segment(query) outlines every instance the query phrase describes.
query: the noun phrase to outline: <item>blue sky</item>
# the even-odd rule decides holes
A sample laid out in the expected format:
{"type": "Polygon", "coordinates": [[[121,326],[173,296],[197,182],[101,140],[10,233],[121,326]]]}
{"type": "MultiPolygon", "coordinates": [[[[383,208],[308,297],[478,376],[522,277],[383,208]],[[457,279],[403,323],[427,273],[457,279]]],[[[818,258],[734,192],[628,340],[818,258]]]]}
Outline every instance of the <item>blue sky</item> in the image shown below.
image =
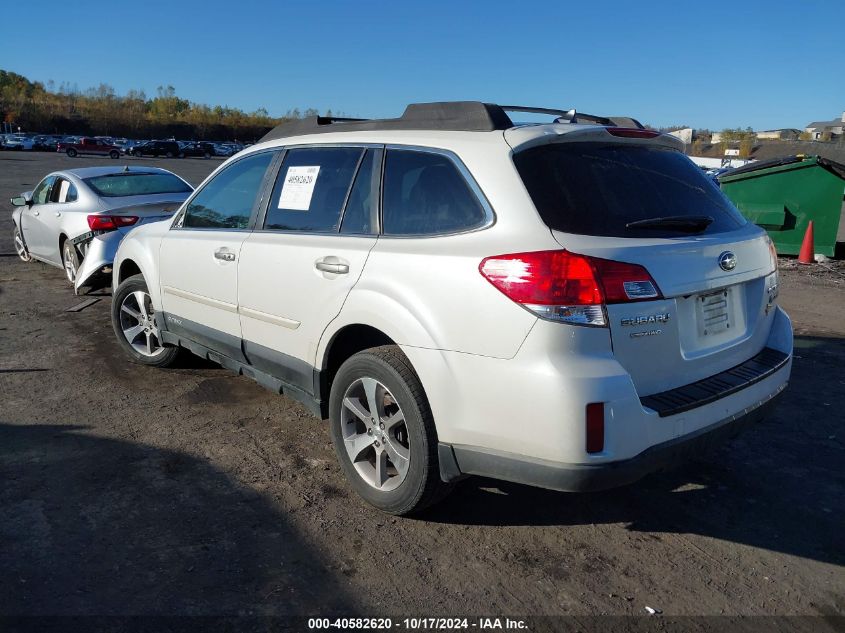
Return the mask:
{"type": "Polygon", "coordinates": [[[7,38],[15,29],[5,28],[0,44],[0,67],[39,81],[69,82],[83,89],[107,82],[121,94],[134,87],[154,96],[157,86],[172,84],[180,96],[201,103],[228,105],[248,110],[264,107],[274,116],[296,107],[340,110],[350,115],[369,117],[396,116],[413,101],[468,100],[577,109],[595,114],[630,115],[653,125],[686,124],[714,129],[739,126],[760,129],[803,126],[811,120],[830,119],[845,111],[845,0],[753,0],[715,1],[659,0],[635,2],[469,2],[453,1],[295,2],[144,0],[140,2],[34,0],[4,3],[2,22],[21,25],[20,37],[7,38]]]}

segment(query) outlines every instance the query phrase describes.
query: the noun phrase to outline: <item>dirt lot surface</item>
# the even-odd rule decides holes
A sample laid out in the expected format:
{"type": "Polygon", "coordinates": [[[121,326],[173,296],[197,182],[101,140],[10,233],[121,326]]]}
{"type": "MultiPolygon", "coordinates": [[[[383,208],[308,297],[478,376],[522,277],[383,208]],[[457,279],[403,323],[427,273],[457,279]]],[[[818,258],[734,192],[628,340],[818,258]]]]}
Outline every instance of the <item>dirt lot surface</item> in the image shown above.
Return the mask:
{"type": "MultiPolygon", "coordinates": [[[[0,614],[357,614],[361,615],[548,614],[644,614],[646,605],[667,614],[770,614],[845,615],[845,317],[845,268],[812,269],[783,264],[781,301],[795,322],[796,350],[792,382],[774,416],[680,471],[656,475],[623,490],[587,495],[564,494],[480,479],[463,481],[449,499],[418,519],[390,518],[366,506],[353,495],[335,461],[327,429],[298,404],[199,360],[165,371],[130,364],[115,344],[108,317],[110,296],[79,312],[64,311],[78,302],[58,269],[0,256],[0,614]]],[[[9,213],[8,196],[34,186],[43,174],[60,166],[109,164],[108,160],[0,153],[0,205],[9,213]]],[[[197,184],[218,161],[141,159],[143,163],[164,165],[197,184]]],[[[10,222],[5,221],[0,253],[11,253],[10,222]]]]}

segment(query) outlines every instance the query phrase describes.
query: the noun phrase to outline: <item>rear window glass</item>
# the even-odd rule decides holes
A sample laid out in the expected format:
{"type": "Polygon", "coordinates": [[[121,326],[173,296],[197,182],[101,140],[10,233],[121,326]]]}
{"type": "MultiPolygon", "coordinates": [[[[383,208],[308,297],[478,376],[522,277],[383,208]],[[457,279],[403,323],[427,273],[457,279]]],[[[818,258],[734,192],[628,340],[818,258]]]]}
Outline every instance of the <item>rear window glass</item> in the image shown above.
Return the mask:
{"type": "Polygon", "coordinates": [[[186,183],[172,174],[144,173],[122,173],[89,178],[84,181],[97,195],[105,197],[116,197],[191,192],[192,188],[186,183]]]}
{"type": "Polygon", "coordinates": [[[666,227],[628,228],[628,223],[662,217],[707,216],[714,221],[699,234],[719,233],[736,229],[747,223],[714,183],[684,155],[674,150],[644,146],[589,143],[563,143],[532,148],[514,155],[514,163],[543,221],[554,230],[576,234],[618,237],[673,237],[689,233],[666,227]]]}

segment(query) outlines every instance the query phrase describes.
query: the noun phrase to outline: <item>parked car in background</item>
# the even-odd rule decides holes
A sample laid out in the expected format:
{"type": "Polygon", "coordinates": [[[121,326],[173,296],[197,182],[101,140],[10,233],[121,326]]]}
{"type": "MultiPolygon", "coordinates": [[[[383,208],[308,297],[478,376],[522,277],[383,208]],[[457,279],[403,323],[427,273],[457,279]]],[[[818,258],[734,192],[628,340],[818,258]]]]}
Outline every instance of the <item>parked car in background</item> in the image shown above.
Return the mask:
{"type": "Polygon", "coordinates": [[[13,199],[14,243],[17,254],[24,261],[35,259],[65,269],[68,280],[77,290],[95,280],[111,264],[120,240],[131,228],[149,222],[169,218],[193,190],[189,184],[171,172],[160,168],[128,167],[93,167],[59,171],[47,175],[32,192],[26,192],[13,199]]]}
{"type": "Polygon", "coordinates": [[[165,141],[158,140],[154,141],[149,141],[135,145],[127,150],[127,154],[138,157],[147,156],[157,157],[162,156],[170,158],[175,157],[180,157],[182,153],[180,146],[176,141],[165,141]]]}
{"type": "Polygon", "coordinates": [[[23,150],[32,151],[35,143],[33,138],[22,134],[15,134],[6,136],[5,149],[10,150],[23,150]]]}
{"type": "Polygon", "coordinates": [[[119,147],[106,142],[101,139],[86,137],[82,137],[76,142],[61,142],[57,144],[56,152],[65,152],[71,158],[81,155],[89,155],[108,156],[113,159],[119,158],[121,154],[119,147]]]}
{"type": "Polygon", "coordinates": [[[211,143],[199,142],[186,142],[180,143],[181,149],[181,154],[185,157],[202,157],[207,159],[216,155],[214,147],[211,143]]]}
{"type": "Polygon", "coordinates": [[[439,500],[461,476],[478,475],[560,490],[589,491],[624,485],[694,454],[766,416],[789,380],[792,357],[792,323],[778,304],[777,256],[765,231],[746,220],[705,174],[684,155],[682,141],[636,123],[548,109],[554,123],[515,124],[508,113],[538,110],[472,102],[410,105],[400,119],[353,122],[313,118],[285,123],[214,172],[171,220],[137,228],[122,242],[114,261],[112,323],[118,342],[134,362],[166,367],[185,348],[298,400],[328,422],[337,458],[352,488],[372,505],[396,515],[417,511],[439,500]]]}

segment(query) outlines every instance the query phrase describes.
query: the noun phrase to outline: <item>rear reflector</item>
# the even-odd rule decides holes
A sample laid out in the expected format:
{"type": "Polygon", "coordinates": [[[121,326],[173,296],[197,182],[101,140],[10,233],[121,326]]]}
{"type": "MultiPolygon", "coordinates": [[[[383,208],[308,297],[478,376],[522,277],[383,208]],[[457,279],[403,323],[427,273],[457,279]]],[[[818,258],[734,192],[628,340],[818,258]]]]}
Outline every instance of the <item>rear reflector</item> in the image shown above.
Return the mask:
{"type": "Polygon", "coordinates": [[[591,403],[586,406],[586,449],[587,453],[596,453],[604,451],[604,403],[591,403]]]}
{"type": "Polygon", "coordinates": [[[138,216],[116,216],[94,214],[86,216],[90,230],[114,230],[121,227],[131,226],[138,222],[138,216]]]}
{"type": "Polygon", "coordinates": [[[607,325],[603,307],[606,304],[627,303],[662,298],[656,284],[646,269],[639,265],[596,258],[560,250],[508,254],[485,258],[478,269],[485,278],[506,296],[543,318],[575,324],[601,326],[607,325]]]}
{"type": "Polygon", "coordinates": [[[606,128],[606,131],[610,134],[614,136],[628,138],[632,138],[647,139],[654,138],[661,135],[661,133],[657,131],[644,129],[632,128],[606,128]]]}

